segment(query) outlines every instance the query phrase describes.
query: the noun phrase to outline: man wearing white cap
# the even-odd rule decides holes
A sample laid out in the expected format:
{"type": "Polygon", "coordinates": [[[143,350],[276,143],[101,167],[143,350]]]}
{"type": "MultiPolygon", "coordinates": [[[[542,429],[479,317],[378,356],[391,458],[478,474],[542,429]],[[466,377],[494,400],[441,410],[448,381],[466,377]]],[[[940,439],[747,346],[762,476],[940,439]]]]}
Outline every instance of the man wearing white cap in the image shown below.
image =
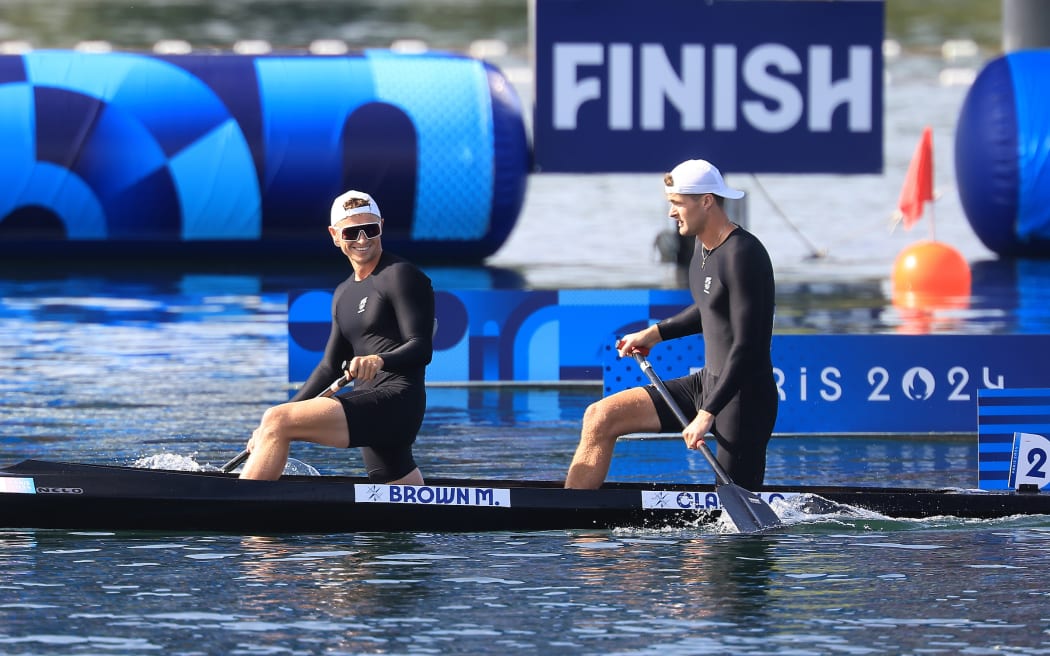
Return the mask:
{"type": "Polygon", "coordinates": [[[383,251],[381,240],[383,220],[378,206],[369,194],[351,190],[336,198],[331,209],[329,235],[353,267],[353,273],[334,290],[332,309],[332,328],[323,357],[298,393],[287,403],[267,409],[247,446],[250,454],[240,477],[273,480],[282,474],[292,441],[302,440],[335,447],[361,447],[369,480],[381,483],[423,484],[423,478],[413,459],[412,446],[423,419],[426,403],[424,372],[432,358],[435,303],[431,280],[419,269],[400,257],[383,251]],[[332,397],[317,396],[343,373],[344,361],[347,375],[355,382],[352,391],[332,397]]]}
{"type": "Polygon", "coordinates": [[[660,341],[701,333],[704,337],[704,366],[698,373],[664,382],[674,400],[692,420],[684,430],[661,395],[652,385],[624,390],[592,404],[585,413],[580,442],[566,478],[566,488],[598,488],[608,471],[617,437],[640,432],[681,432],[687,447],[695,450],[710,430],[718,441],[717,459],[736,484],[746,487],[761,487],[764,478],[766,449],[777,417],[778,395],[770,354],[775,298],[773,270],[769,255],[757,237],[730,221],[724,209],[724,198],[742,198],[744,192],[728,187],[718,169],[705,160],[685,160],[664,177],[665,193],[680,235],[695,237],[696,243],[689,269],[689,286],[694,303],[678,314],[622,338],[616,345],[621,357],[648,350],[660,341]]]}

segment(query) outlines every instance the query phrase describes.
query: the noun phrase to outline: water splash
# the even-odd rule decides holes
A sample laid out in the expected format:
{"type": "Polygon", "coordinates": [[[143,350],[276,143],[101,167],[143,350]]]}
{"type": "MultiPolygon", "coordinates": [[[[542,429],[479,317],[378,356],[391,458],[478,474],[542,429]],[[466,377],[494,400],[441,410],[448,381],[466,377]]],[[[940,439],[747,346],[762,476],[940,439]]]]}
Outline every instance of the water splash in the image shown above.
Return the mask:
{"type": "MultiPolygon", "coordinates": [[[[186,456],[170,453],[161,453],[140,458],[130,465],[136,468],[175,471],[220,471],[219,467],[211,465],[202,465],[196,461],[196,454],[186,456]]],[[[308,476],[320,476],[320,471],[308,464],[293,458],[289,458],[283,472],[284,475],[308,476]]]]}
{"type": "Polygon", "coordinates": [[[297,460],[293,458],[289,458],[283,472],[284,475],[315,476],[320,476],[319,471],[310,465],[301,461],[297,460]]]}
{"type": "Polygon", "coordinates": [[[191,456],[186,456],[170,453],[160,453],[140,458],[132,463],[132,467],[144,469],[155,469],[175,471],[204,471],[205,467],[195,461],[196,453],[191,456]]]}
{"type": "Polygon", "coordinates": [[[776,499],[770,505],[787,526],[814,523],[865,520],[892,520],[893,518],[869,510],[830,500],[815,494],[806,493],[783,499],[776,499]]]}

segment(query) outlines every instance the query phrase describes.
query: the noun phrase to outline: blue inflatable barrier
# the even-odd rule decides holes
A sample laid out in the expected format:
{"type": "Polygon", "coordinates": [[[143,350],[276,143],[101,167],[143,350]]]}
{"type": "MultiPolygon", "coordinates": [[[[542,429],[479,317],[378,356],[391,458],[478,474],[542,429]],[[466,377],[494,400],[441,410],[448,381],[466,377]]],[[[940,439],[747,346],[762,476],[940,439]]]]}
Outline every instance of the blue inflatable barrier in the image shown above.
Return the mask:
{"type": "Polygon", "coordinates": [[[1033,50],[1009,53],[989,62],[979,74],[965,99],[957,124],[955,156],[956,177],[963,209],[975,233],[989,249],[1003,256],[1038,257],[1050,256],[1050,113],[1044,111],[1050,101],[1050,50],[1033,50]]]}
{"type": "Polygon", "coordinates": [[[348,188],[367,190],[377,199],[385,218],[384,244],[397,253],[420,260],[477,262],[496,251],[508,237],[521,209],[531,160],[520,103],[510,83],[492,65],[448,53],[400,54],[382,50],[368,50],[341,57],[298,55],[175,55],[39,51],[0,59],[0,255],[50,253],[57,247],[81,254],[136,254],[146,245],[150,254],[313,254],[333,249],[326,230],[332,198],[348,188]]]}

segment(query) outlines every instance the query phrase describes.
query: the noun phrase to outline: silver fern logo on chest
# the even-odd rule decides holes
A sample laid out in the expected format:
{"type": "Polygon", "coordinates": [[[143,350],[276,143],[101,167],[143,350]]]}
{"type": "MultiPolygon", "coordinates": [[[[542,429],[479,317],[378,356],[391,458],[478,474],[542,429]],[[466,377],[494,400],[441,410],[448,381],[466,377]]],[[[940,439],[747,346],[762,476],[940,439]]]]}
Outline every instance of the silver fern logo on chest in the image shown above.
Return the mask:
{"type": "Polygon", "coordinates": [[[364,312],[366,308],[368,297],[365,297],[360,300],[357,311],[359,314],[364,312]]]}
{"type": "Polygon", "coordinates": [[[705,294],[710,294],[710,291],[712,283],[712,276],[706,276],[704,280],[704,285],[703,290],[705,294]]]}

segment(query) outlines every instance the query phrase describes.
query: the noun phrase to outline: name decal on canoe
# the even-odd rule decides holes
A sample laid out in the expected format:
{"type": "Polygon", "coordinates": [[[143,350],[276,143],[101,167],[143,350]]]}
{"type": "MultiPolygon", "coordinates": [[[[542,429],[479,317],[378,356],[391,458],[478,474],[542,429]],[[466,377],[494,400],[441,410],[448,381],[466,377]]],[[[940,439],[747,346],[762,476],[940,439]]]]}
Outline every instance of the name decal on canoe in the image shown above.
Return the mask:
{"type": "MultiPolygon", "coordinates": [[[[717,493],[713,492],[658,490],[642,490],[642,508],[647,509],[688,510],[701,510],[718,509],[722,507],[717,493]]],[[[769,504],[776,500],[783,500],[796,495],[792,493],[770,492],[762,492],[758,495],[769,504]]]]}
{"type": "Polygon", "coordinates": [[[9,493],[32,494],[36,494],[36,487],[33,478],[13,477],[0,477],[0,493],[9,493]]]}
{"type": "Polygon", "coordinates": [[[374,484],[355,484],[355,502],[360,503],[395,503],[404,504],[497,507],[511,507],[510,491],[506,489],[466,487],[426,486],[374,484]]]}

